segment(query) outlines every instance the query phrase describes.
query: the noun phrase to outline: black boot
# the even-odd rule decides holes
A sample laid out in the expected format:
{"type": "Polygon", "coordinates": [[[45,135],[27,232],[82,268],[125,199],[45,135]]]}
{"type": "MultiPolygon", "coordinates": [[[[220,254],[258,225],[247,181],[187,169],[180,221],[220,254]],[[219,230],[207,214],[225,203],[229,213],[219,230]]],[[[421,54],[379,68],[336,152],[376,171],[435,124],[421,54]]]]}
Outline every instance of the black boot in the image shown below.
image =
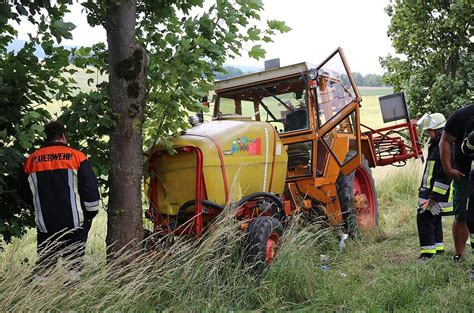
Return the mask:
{"type": "Polygon", "coordinates": [[[418,262],[423,262],[428,260],[432,258],[436,254],[430,253],[421,253],[420,257],[418,258],[418,262]]]}

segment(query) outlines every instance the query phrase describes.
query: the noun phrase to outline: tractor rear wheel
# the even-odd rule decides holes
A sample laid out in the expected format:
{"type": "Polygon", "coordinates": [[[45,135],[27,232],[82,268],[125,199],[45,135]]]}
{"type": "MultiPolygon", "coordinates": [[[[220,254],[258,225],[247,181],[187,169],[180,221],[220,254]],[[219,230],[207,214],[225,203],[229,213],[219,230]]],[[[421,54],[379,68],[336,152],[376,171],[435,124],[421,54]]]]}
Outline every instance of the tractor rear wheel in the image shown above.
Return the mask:
{"type": "Polygon", "coordinates": [[[275,256],[277,247],[283,232],[283,226],[276,218],[268,216],[261,216],[256,218],[250,226],[247,236],[245,251],[245,259],[248,264],[252,265],[252,267],[256,272],[260,273],[271,263],[275,256]]]}
{"type": "MultiPolygon", "coordinates": [[[[352,173],[347,175],[340,174],[336,182],[338,195],[346,230],[349,234],[353,234],[358,229],[367,230],[375,227],[378,223],[378,207],[376,190],[371,170],[366,159],[363,155],[361,166],[352,173]]],[[[348,160],[355,156],[356,151],[350,151],[345,159],[348,160]]]]}

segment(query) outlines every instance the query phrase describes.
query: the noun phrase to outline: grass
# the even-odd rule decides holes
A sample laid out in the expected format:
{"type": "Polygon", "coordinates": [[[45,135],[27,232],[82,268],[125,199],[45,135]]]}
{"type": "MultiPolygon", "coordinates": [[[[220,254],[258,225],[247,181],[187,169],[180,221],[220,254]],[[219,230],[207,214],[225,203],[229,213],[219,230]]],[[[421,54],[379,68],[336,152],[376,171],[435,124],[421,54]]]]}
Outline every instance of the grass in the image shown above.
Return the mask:
{"type": "MultiPolygon", "coordinates": [[[[370,95],[368,96],[362,96],[362,101],[360,111],[360,119],[361,123],[368,126],[372,128],[380,128],[386,126],[383,121],[378,99],[378,96],[370,95]]],[[[362,129],[363,132],[366,129],[362,129]]]]}
{"type": "Polygon", "coordinates": [[[362,97],[363,96],[381,96],[391,94],[393,93],[393,88],[389,87],[359,87],[359,91],[362,97]]]}
{"type": "Polygon", "coordinates": [[[118,263],[106,265],[104,257],[105,217],[103,211],[94,223],[87,249],[86,271],[81,280],[70,287],[64,287],[65,278],[61,270],[56,271],[48,282],[41,284],[28,282],[35,257],[34,231],[8,245],[0,255],[0,311],[63,311],[70,310],[81,311],[114,310],[127,311],[196,311],[289,310],[345,312],[350,311],[451,311],[455,312],[472,310],[474,303],[472,296],[474,289],[468,279],[471,257],[464,264],[452,265],[453,245],[449,230],[452,218],[444,218],[447,254],[421,264],[415,262],[418,255],[415,215],[416,192],[422,167],[418,160],[402,168],[379,168],[374,171],[379,198],[380,228],[362,238],[351,240],[344,251],[337,250],[337,240],[331,231],[321,229],[316,226],[302,227],[295,223],[287,230],[275,261],[262,277],[257,278],[241,264],[241,237],[230,214],[224,215],[212,230],[200,241],[181,241],[161,253],[144,255],[125,268],[118,263]],[[328,270],[322,270],[320,254],[329,255],[328,270]]]}
{"type": "MultiPolygon", "coordinates": [[[[302,227],[296,222],[286,231],[275,261],[261,277],[257,278],[243,266],[241,261],[242,239],[230,214],[224,215],[212,230],[198,242],[182,240],[160,253],[143,255],[126,267],[119,261],[107,265],[105,260],[106,213],[102,210],[94,221],[86,250],[86,269],[80,281],[68,286],[61,263],[46,283],[30,282],[31,272],[35,261],[36,247],[35,230],[30,230],[22,239],[16,239],[0,252],[0,312],[35,311],[171,311],[175,312],[202,311],[279,311],[288,310],[340,312],[363,311],[375,312],[384,311],[426,312],[431,311],[472,311],[474,307],[473,287],[467,279],[472,257],[467,256],[467,262],[457,265],[452,264],[453,245],[450,229],[452,218],[443,218],[447,254],[421,264],[416,263],[418,248],[414,207],[422,168],[420,161],[412,161],[402,168],[385,167],[374,170],[379,202],[379,228],[363,237],[349,241],[344,251],[339,251],[336,238],[332,231],[314,226],[302,227]],[[328,270],[322,268],[321,254],[329,255],[328,270]]],[[[383,126],[378,105],[378,94],[362,90],[361,121],[373,127],[383,126]]]]}

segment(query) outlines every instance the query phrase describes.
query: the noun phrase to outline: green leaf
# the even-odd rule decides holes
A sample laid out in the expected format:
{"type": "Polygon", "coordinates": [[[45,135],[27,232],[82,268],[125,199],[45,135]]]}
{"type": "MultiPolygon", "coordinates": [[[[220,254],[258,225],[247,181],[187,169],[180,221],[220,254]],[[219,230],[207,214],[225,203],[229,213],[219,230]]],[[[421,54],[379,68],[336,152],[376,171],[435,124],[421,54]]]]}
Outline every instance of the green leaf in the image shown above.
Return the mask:
{"type": "Polygon", "coordinates": [[[250,40],[256,41],[260,39],[260,37],[259,36],[261,32],[260,29],[259,29],[255,27],[251,27],[253,28],[249,28],[247,32],[248,35],[250,40]]]}
{"type": "Polygon", "coordinates": [[[31,111],[26,114],[32,119],[39,119],[41,116],[42,115],[38,112],[34,111],[31,111]]]}
{"type": "Polygon", "coordinates": [[[245,1],[247,2],[250,8],[255,10],[259,10],[263,7],[263,3],[262,0],[249,0],[245,1]]]}
{"type": "Polygon", "coordinates": [[[17,139],[20,145],[23,149],[27,150],[32,147],[32,144],[27,133],[23,132],[21,132],[17,134],[17,139]]]}
{"type": "Polygon", "coordinates": [[[62,37],[63,38],[68,39],[72,39],[72,36],[71,31],[76,27],[73,23],[69,22],[64,22],[61,20],[57,20],[53,22],[51,26],[51,30],[54,36],[57,38],[58,42],[60,42],[62,37]]]}
{"type": "Polygon", "coordinates": [[[261,45],[256,45],[252,47],[252,48],[248,53],[248,55],[252,58],[259,59],[264,57],[266,52],[265,50],[261,48],[261,45]]]}
{"type": "Polygon", "coordinates": [[[5,2],[0,2],[0,25],[5,24],[7,24],[8,20],[8,19],[12,17],[11,9],[10,5],[5,2]]]}
{"type": "Polygon", "coordinates": [[[28,15],[28,13],[24,6],[20,5],[17,5],[18,14],[19,12],[22,15],[26,15],[24,16],[28,15]]]}
{"type": "Polygon", "coordinates": [[[31,130],[41,133],[39,132],[43,132],[44,128],[42,125],[38,124],[34,124],[31,126],[31,130]]]}
{"type": "Polygon", "coordinates": [[[291,29],[290,27],[286,25],[284,21],[274,20],[268,20],[267,22],[267,26],[271,29],[280,31],[281,33],[285,33],[291,31],[291,29]]]}

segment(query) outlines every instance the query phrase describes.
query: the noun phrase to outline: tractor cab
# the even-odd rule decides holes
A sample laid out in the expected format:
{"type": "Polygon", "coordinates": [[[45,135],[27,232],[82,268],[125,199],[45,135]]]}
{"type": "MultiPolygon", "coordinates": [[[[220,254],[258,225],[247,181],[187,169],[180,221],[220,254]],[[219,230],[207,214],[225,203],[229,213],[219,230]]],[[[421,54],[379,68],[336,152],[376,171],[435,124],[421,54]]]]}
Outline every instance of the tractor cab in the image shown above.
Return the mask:
{"type": "MultiPolygon", "coordinates": [[[[360,129],[358,119],[359,108],[361,99],[345,60],[342,50],[338,49],[319,66],[312,66],[307,63],[302,63],[281,67],[226,80],[216,82],[216,98],[213,115],[213,120],[241,119],[269,122],[282,140],[289,155],[287,179],[295,179],[306,177],[327,177],[331,161],[346,174],[354,170],[361,162],[360,129]],[[345,158],[350,150],[355,151],[350,159],[345,158]]],[[[337,177],[340,173],[331,171],[332,175],[337,177]]],[[[373,164],[373,155],[369,155],[373,164]]]]}

